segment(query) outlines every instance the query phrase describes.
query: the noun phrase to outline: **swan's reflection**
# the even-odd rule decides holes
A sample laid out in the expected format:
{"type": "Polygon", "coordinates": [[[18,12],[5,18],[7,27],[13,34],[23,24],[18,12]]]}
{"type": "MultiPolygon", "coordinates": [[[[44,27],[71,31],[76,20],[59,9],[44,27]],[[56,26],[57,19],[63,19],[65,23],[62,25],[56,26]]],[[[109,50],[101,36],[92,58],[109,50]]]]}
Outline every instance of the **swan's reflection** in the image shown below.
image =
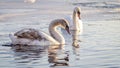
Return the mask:
{"type": "Polygon", "coordinates": [[[26,44],[26,46],[20,45],[14,45],[13,44],[12,49],[14,53],[13,52],[14,58],[14,64],[16,64],[16,68],[22,68],[23,67],[27,68],[31,68],[34,66],[29,66],[30,63],[32,65],[37,64],[41,62],[37,61],[41,59],[46,55],[47,51],[46,53],[46,47],[34,45],[27,46],[26,44]]]}
{"type": "Polygon", "coordinates": [[[72,44],[73,46],[78,48],[79,46],[79,42],[80,38],[79,40],[80,31],[76,30],[72,30],[71,32],[72,36],[72,39],[73,43],[72,44]]]}
{"type": "Polygon", "coordinates": [[[75,55],[75,59],[78,60],[80,59],[80,47],[74,47],[73,45],[73,54],[75,55]]]}
{"type": "Polygon", "coordinates": [[[36,45],[24,46],[20,45],[22,46],[18,45],[15,45],[17,46],[12,46],[12,48],[14,52],[14,56],[16,57],[18,57],[14,59],[20,58],[18,59],[20,60],[21,59],[22,61],[23,57],[25,58],[26,56],[26,59],[31,59],[29,58],[33,59],[37,58],[35,59],[40,58],[43,56],[43,55],[46,49],[45,47],[41,47],[36,45]]]}
{"type": "Polygon", "coordinates": [[[45,50],[48,46],[44,46],[34,45],[22,45],[18,44],[16,45],[12,45],[12,49],[17,52],[20,52],[18,51],[23,52],[29,51],[36,52],[38,52],[36,51],[40,52],[45,50]]]}
{"type": "Polygon", "coordinates": [[[71,31],[72,37],[73,44],[72,42],[72,44],[73,48],[72,46],[73,50],[73,54],[75,54],[76,58],[75,56],[76,60],[79,60],[80,52],[79,53],[80,48],[79,41],[80,39],[79,38],[80,32],[76,30],[72,30],[74,31],[71,31]]]}
{"type": "Polygon", "coordinates": [[[32,63],[32,65],[41,63],[37,61],[44,58],[41,58],[45,56],[46,56],[47,52],[46,52],[48,49],[48,61],[51,65],[52,63],[51,67],[58,66],[68,66],[69,57],[68,52],[67,54],[64,50],[64,46],[58,45],[51,45],[48,47],[47,45],[46,47],[44,46],[31,45],[29,46],[25,45],[27,46],[23,45],[25,46],[21,45],[13,45],[12,48],[14,52],[14,54],[15,60],[14,58],[15,62],[15,63],[17,67],[15,68],[19,67],[17,68],[21,67],[25,67],[30,68],[28,67],[32,68],[32,66],[27,65],[31,63],[32,63]]]}
{"type": "Polygon", "coordinates": [[[51,66],[51,67],[58,66],[68,66],[69,56],[69,54],[63,50],[65,49],[57,46],[59,45],[53,45],[49,47],[48,52],[48,62],[53,64],[51,66]]]}

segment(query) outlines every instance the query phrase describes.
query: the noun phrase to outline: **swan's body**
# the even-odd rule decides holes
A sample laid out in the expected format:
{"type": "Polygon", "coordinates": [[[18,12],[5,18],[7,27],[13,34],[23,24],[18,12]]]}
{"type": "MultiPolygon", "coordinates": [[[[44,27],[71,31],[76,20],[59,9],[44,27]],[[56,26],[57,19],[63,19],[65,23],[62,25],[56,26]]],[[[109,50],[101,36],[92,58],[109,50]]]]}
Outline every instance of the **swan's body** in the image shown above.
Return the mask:
{"type": "Polygon", "coordinates": [[[69,30],[68,23],[65,19],[55,19],[57,20],[52,21],[50,25],[49,24],[49,29],[50,35],[49,35],[42,31],[37,31],[39,30],[29,28],[25,29],[19,31],[14,34],[10,34],[10,39],[12,40],[12,44],[17,45],[17,44],[24,45],[42,45],[57,44],[65,44],[65,41],[63,36],[58,32],[57,27],[61,27],[67,30],[69,34],[69,30]]]}
{"type": "MultiPolygon", "coordinates": [[[[75,7],[74,11],[73,12],[73,16],[68,16],[64,18],[69,22],[70,30],[75,30],[79,31],[79,34],[82,34],[83,30],[83,23],[80,16],[81,10],[79,7],[75,7]]],[[[63,29],[63,31],[64,31],[64,30],[63,29]]]]}

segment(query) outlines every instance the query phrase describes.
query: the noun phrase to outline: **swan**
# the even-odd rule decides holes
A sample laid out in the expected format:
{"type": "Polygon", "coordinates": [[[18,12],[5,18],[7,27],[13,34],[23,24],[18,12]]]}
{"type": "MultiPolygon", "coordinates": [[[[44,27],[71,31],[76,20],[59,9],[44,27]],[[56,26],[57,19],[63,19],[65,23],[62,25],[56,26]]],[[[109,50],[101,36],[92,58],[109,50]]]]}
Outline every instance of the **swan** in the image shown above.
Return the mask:
{"type": "Polygon", "coordinates": [[[35,29],[31,28],[26,28],[19,31],[13,34],[10,34],[9,36],[11,40],[13,45],[19,45],[17,44],[22,45],[42,45],[40,44],[44,45],[57,44],[59,45],[60,44],[65,44],[65,41],[63,35],[62,37],[62,33],[61,35],[57,29],[59,27],[63,28],[64,29],[70,34],[69,29],[69,25],[67,20],[63,19],[56,19],[52,21],[49,25],[49,31],[50,35],[49,35],[46,33],[42,31],[39,31],[35,29]]]}
{"type": "Polygon", "coordinates": [[[37,1],[35,0],[24,0],[25,3],[35,3],[37,1]]]}
{"type": "MultiPolygon", "coordinates": [[[[82,34],[83,30],[83,23],[81,19],[81,11],[80,7],[75,7],[73,11],[73,16],[72,17],[70,16],[65,17],[65,18],[69,23],[70,31],[75,30],[79,31],[79,34],[82,34]]],[[[64,32],[64,30],[61,31],[64,32]]],[[[65,33],[66,33],[66,32],[65,31],[65,33]]]]}

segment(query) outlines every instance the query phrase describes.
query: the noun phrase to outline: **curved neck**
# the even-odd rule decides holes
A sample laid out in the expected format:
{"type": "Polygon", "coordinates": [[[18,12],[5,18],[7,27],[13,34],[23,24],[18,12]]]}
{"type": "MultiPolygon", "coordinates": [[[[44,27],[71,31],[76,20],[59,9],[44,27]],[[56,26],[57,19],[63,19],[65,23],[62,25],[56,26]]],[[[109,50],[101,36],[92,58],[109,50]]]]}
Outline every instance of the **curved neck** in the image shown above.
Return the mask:
{"type": "Polygon", "coordinates": [[[53,22],[55,23],[51,23],[49,27],[49,31],[51,36],[57,41],[61,44],[65,44],[65,40],[63,36],[62,37],[62,33],[61,35],[57,28],[62,25],[59,24],[59,22],[53,22]]]}
{"type": "Polygon", "coordinates": [[[77,21],[78,22],[80,20],[77,13],[74,11],[73,14],[73,22],[75,25],[77,21]]]}

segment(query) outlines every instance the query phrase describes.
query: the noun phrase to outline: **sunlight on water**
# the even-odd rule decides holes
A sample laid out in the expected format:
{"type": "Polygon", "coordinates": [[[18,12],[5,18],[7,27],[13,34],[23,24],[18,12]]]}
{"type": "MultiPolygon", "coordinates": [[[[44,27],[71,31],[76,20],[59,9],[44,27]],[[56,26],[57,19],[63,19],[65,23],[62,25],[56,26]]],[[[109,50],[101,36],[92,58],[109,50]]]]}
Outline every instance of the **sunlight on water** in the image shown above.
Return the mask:
{"type": "Polygon", "coordinates": [[[27,0],[1,0],[0,3],[0,55],[0,68],[52,68],[120,68],[120,16],[120,7],[119,0],[73,0],[58,0],[60,1],[52,0],[37,0],[33,3],[28,3],[23,1],[29,1],[27,0]],[[58,18],[62,18],[66,16],[67,15],[72,15],[73,9],[76,5],[77,6],[81,7],[82,11],[82,17],[84,29],[83,34],[79,36],[76,31],[71,32],[76,34],[77,35],[70,34],[72,35],[66,35],[63,33],[66,40],[66,45],[63,45],[63,48],[59,48],[57,45],[41,46],[9,46],[12,44],[8,34],[13,33],[24,28],[33,28],[44,31],[49,34],[48,30],[48,26],[51,20],[58,18]],[[77,40],[75,40],[71,39],[73,38],[77,40]],[[53,48],[57,46],[58,48],[53,48]],[[6,45],[7,46],[2,46],[2,45],[6,45]]]}

